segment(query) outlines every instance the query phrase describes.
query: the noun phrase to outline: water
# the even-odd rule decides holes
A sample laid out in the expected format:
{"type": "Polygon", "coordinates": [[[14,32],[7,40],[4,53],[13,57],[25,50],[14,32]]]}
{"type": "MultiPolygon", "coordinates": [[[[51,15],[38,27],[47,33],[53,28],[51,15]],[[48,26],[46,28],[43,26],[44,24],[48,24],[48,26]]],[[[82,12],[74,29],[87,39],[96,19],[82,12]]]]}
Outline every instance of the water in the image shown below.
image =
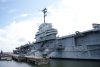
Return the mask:
{"type": "Polygon", "coordinates": [[[46,65],[36,66],[38,65],[33,65],[21,62],[11,61],[0,61],[0,67],[100,67],[100,62],[98,61],[86,61],[72,60],[51,60],[50,64],[46,65]]]}
{"type": "Polygon", "coordinates": [[[13,61],[0,61],[0,67],[33,67],[30,65],[25,63],[13,61]]]}

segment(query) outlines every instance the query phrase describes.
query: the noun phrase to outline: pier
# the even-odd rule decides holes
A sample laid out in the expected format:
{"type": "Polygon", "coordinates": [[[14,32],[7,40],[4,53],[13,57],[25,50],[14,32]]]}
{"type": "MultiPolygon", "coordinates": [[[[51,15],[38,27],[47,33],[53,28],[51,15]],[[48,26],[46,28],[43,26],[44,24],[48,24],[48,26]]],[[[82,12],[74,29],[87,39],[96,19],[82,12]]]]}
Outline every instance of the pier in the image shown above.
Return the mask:
{"type": "Polygon", "coordinates": [[[12,55],[11,57],[10,53],[2,53],[1,51],[0,56],[0,60],[4,60],[8,61],[12,60],[12,55]]]}
{"type": "Polygon", "coordinates": [[[0,55],[0,61],[9,61],[14,60],[20,62],[24,62],[37,65],[42,65],[50,63],[49,62],[49,58],[43,57],[30,56],[24,55],[15,54],[11,53],[1,52],[0,55]]]}
{"type": "Polygon", "coordinates": [[[45,58],[39,57],[29,56],[19,55],[13,54],[12,57],[13,60],[20,62],[25,62],[33,64],[40,65],[49,64],[49,58],[45,58]]]}

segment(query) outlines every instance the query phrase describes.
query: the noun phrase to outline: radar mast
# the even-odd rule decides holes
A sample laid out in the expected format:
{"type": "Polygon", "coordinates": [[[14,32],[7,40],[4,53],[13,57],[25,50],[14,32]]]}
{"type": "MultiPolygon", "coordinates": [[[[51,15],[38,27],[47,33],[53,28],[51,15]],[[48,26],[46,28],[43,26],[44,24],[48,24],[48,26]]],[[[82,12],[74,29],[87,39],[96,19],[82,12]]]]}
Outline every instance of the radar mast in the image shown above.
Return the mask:
{"type": "Polygon", "coordinates": [[[46,12],[47,14],[47,9],[45,7],[42,11],[44,15],[43,18],[44,16],[44,24],[45,22],[45,17],[47,16],[46,12]]]}

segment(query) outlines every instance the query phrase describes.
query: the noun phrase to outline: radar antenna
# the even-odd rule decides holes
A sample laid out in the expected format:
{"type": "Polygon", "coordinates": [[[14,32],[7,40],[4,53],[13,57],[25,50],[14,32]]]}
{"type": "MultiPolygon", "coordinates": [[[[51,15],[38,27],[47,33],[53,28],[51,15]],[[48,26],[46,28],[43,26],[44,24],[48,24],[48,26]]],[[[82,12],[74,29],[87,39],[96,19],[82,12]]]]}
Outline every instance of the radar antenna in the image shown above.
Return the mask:
{"type": "Polygon", "coordinates": [[[44,24],[45,22],[45,17],[47,16],[46,12],[47,14],[47,9],[45,7],[42,11],[44,15],[44,24]]]}

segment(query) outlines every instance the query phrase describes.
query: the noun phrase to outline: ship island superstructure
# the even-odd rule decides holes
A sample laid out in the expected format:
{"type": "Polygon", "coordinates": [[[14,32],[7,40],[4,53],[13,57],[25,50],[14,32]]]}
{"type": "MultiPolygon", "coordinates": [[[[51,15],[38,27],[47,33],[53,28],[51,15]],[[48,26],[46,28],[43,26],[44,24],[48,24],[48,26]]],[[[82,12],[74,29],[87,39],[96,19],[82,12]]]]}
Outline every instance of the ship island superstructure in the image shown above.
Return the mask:
{"type": "Polygon", "coordinates": [[[45,18],[47,10],[46,7],[43,11],[44,15],[44,23],[42,23],[39,27],[38,31],[35,36],[36,41],[33,43],[24,45],[20,47],[19,47],[15,50],[14,51],[15,54],[27,55],[35,57],[42,57],[44,56],[52,58],[64,58],[79,59],[100,59],[100,24],[98,24],[94,23],[93,25],[93,29],[87,31],[81,32],[77,31],[73,34],[61,37],[58,37],[56,36],[58,32],[57,29],[55,29],[53,28],[51,23],[47,23],[45,22],[45,18]]]}

